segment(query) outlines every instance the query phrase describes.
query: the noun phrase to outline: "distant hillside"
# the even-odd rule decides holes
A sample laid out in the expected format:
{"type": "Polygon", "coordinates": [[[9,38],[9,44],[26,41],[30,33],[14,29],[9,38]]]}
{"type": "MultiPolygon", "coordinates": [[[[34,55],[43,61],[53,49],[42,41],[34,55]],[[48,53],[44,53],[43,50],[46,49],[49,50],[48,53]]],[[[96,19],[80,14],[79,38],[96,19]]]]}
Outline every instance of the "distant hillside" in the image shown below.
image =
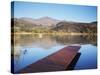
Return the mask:
{"type": "Polygon", "coordinates": [[[78,23],[70,22],[62,21],[64,22],[59,22],[58,25],[57,23],[55,28],[53,28],[53,30],[67,32],[79,32],[83,33],[84,32],[88,32],[93,31],[91,32],[97,33],[97,22],[87,23],[78,23]]]}
{"type": "Polygon", "coordinates": [[[43,17],[38,19],[26,18],[12,18],[11,22],[12,20],[12,25],[15,25],[13,26],[12,26],[12,30],[15,30],[15,32],[21,31],[30,32],[54,32],[52,31],[59,32],[75,32],[82,33],[86,32],[93,33],[97,33],[97,22],[96,21],[94,22],[88,23],[84,23],[70,22],[66,21],[58,20],[48,17],[43,17]]]}
{"type": "Polygon", "coordinates": [[[60,20],[58,20],[48,17],[43,17],[36,19],[28,18],[22,17],[24,18],[19,18],[19,20],[32,23],[37,25],[50,26],[56,25],[59,21],[60,23],[60,20]]]}

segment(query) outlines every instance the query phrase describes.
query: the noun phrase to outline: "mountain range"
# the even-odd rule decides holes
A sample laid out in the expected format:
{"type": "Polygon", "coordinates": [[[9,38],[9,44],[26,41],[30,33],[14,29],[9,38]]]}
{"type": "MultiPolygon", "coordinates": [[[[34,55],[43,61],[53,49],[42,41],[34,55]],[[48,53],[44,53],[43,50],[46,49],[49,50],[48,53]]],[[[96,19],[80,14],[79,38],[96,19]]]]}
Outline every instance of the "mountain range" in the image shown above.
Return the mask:
{"type": "Polygon", "coordinates": [[[96,33],[97,31],[97,21],[89,23],[83,23],[75,22],[71,22],[63,20],[59,20],[48,17],[42,17],[38,19],[35,19],[23,17],[21,18],[12,18],[11,22],[12,20],[12,26],[13,24],[15,28],[16,27],[19,28],[17,27],[24,29],[22,30],[27,29],[36,28],[34,27],[39,28],[47,28],[54,31],[58,31],[69,32],[86,32],[90,31],[88,32],[92,31],[96,33]]]}
{"type": "Polygon", "coordinates": [[[49,26],[55,25],[59,22],[61,21],[59,20],[58,20],[48,17],[42,17],[37,19],[27,18],[23,17],[18,19],[21,21],[24,21],[38,25],[49,26]]]}

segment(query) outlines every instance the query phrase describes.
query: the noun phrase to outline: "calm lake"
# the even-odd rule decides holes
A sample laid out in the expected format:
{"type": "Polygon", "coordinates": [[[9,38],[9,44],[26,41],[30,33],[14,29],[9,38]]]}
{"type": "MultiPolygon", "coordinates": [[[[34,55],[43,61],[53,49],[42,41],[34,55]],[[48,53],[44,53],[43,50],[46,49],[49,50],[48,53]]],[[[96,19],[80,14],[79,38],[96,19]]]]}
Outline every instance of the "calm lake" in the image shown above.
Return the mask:
{"type": "Polygon", "coordinates": [[[81,54],[78,61],[77,62],[74,68],[75,69],[92,69],[97,67],[97,36],[93,35],[89,36],[91,35],[76,35],[78,36],[74,35],[51,35],[43,34],[45,35],[39,34],[40,35],[36,34],[28,35],[25,34],[25,35],[16,34],[14,37],[14,66],[15,66],[14,68],[15,72],[20,70],[29,65],[36,62],[37,61],[43,58],[52,54],[53,53],[58,51],[66,46],[71,45],[81,45],[81,47],[79,51],[80,54],[81,52],[81,54]]]}

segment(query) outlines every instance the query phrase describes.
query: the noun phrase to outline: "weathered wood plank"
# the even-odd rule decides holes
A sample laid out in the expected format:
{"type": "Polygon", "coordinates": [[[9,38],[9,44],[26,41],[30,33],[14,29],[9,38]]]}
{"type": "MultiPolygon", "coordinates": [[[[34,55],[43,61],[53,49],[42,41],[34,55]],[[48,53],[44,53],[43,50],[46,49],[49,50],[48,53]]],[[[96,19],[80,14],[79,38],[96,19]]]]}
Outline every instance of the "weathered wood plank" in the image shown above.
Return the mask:
{"type": "Polygon", "coordinates": [[[61,71],[67,69],[67,68],[71,62],[77,54],[79,49],[80,49],[80,46],[69,46],[67,47],[66,47],[58,51],[59,52],[54,53],[51,55],[38,61],[37,62],[32,64],[17,72],[18,73],[28,73],[37,72],[41,72],[56,71],[61,71]]]}

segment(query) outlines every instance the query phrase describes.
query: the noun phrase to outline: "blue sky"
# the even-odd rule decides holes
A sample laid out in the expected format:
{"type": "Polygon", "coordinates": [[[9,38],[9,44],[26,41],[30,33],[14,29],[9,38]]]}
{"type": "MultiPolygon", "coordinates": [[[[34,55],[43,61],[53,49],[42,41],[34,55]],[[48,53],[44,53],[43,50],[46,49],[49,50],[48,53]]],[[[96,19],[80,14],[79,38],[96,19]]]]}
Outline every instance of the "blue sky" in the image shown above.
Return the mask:
{"type": "Polygon", "coordinates": [[[33,18],[35,19],[47,16],[55,19],[70,21],[81,22],[88,22],[97,21],[97,7],[95,6],[86,6],[76,5],[60,4],[52,4],[46,3],[48,4],[44,3],[35,3],[31,2],[33,3],[29,2],[15,2],[14,5],[14,17],[19,18],[24,17],[33,18]]]}

